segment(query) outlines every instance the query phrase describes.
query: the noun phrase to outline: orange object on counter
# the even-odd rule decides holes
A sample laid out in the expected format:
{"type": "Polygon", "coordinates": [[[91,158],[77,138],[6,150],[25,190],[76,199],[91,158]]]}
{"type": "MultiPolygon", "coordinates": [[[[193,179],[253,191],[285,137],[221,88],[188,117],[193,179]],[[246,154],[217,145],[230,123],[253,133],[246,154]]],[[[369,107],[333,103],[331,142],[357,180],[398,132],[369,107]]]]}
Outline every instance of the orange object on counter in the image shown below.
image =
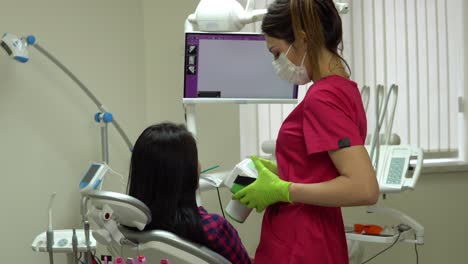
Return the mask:
{"type": "Polygon", "coordinates": [[[355,224],[354,227],[354,232],[359,234],[376,235],[380,235],[384,229],[380,226],[376,225],[369,225],[355,224]]]}

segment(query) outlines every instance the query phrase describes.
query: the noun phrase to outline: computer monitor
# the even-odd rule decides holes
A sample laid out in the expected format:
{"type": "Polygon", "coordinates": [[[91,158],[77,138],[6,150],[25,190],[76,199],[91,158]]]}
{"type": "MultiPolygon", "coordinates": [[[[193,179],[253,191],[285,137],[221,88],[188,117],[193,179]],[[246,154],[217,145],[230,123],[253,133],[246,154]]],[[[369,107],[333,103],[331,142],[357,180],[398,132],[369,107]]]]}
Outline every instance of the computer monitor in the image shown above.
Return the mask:
{"type": "Polygon", "coordinates": [[[242,33],[211,33],[189,32],[186,36],[185,44],[184,89],[183,103],[297,103],[298,87],[280,79],[276,75],[272,63],[273,57],[269,52],[266,46],[265,38],[262,34],[242,33]]]}

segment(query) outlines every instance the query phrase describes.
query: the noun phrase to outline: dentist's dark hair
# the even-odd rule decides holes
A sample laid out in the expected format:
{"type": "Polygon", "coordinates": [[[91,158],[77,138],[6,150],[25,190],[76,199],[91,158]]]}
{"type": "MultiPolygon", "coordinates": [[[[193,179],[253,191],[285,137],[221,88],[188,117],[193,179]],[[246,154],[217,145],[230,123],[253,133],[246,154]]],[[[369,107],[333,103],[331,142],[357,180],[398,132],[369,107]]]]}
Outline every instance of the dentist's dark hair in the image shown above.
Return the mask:
{"type": "Polygon", "coordinates": [[[320,71],[318,66],[318,62],[320,51],[324,47],[340,59],[346,66],[350,73],[350,68],[346,61],[342,58],[343,42],[342,44],[343,37],[342,22],[333,0],[275,0],[268,8],[267,13],[263,19],[262,30],[266,35],[286,41],[288,44],[292,44],[301,36],[302,32],[305,33],[305,39],[307,43],[307,55],[313,69],[313,74],[312,78],[320,78],[320,71]]]}
{"type": "Polygon", "coordinates": [[[150,126],[144,130],[137,140],[132,153],[128,183],[128,194],[142,201],[152,212],[152,222],[146,226],[145,230],[152,230],[156,229],[169,231],[181,237],[208,247],[207,241],[196,201],[196,192],[199,180],[197,143],[192,135],[184,126],[171,123],[163,123],[150,126]]]}

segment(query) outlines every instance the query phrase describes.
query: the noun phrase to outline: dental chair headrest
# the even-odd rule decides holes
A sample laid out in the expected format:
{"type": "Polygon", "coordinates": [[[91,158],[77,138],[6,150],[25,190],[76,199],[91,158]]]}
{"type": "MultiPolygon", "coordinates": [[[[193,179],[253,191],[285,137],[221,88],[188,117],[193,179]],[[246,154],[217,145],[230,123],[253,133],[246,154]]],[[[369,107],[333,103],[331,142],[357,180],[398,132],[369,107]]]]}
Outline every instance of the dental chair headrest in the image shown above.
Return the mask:
{"type": "Polygon", "coordinates": [[[144,203],[137,199],[128,195],[114,192],[102,191],[93,191],[86,194],[92,206],[98,209],[109,208],[112,210],[115,221],[122,225],[133,228],[143,230],[145,226],[151,222],[152,218],[151,211],[144,203]]]}

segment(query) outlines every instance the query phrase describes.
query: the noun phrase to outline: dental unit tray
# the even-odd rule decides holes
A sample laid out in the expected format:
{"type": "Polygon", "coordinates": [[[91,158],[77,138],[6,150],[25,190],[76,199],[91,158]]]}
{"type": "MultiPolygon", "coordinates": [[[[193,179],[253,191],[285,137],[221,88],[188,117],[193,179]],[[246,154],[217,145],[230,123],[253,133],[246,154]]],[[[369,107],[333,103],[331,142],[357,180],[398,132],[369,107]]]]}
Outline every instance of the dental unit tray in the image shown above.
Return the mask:
{"type": "Polygon", "coordinates": [[[346,238],[349,240],[378,243],[394,243],[397,239],[402,242],[411,243],[419,245],[423,245],[424,243],[425,228],[417,221],[408,215],[400,211],[395,209],[376,206],[371,206],[367,208],[367,213],[373,213],[393,219],[399,221],[398,226],[406,227],[398,230],[398,228],[394,229],[395,233],[391,235],[372,235],[360,234],[349,232],[346,233],[346,238]]]}
{"type": "MultiPolygon", "coordinates": [[[[72,240],[73,230],[54,230],[54,236],[53,253],[73,253],[72,240]]],[[[46,232],[43,232],[36,237],[33,242],[31,246],[33,251],[38,252],[47,252],[47,247],[46,232]]],[[[76,230],[77,242],[77,252],[86,252],[87,249],[85,241],[85,237],[84,230],[76,230]]],[[[93,237],[90,240],[90,246],[91,250],[96,250],[96,241],[93,237]]]]}

